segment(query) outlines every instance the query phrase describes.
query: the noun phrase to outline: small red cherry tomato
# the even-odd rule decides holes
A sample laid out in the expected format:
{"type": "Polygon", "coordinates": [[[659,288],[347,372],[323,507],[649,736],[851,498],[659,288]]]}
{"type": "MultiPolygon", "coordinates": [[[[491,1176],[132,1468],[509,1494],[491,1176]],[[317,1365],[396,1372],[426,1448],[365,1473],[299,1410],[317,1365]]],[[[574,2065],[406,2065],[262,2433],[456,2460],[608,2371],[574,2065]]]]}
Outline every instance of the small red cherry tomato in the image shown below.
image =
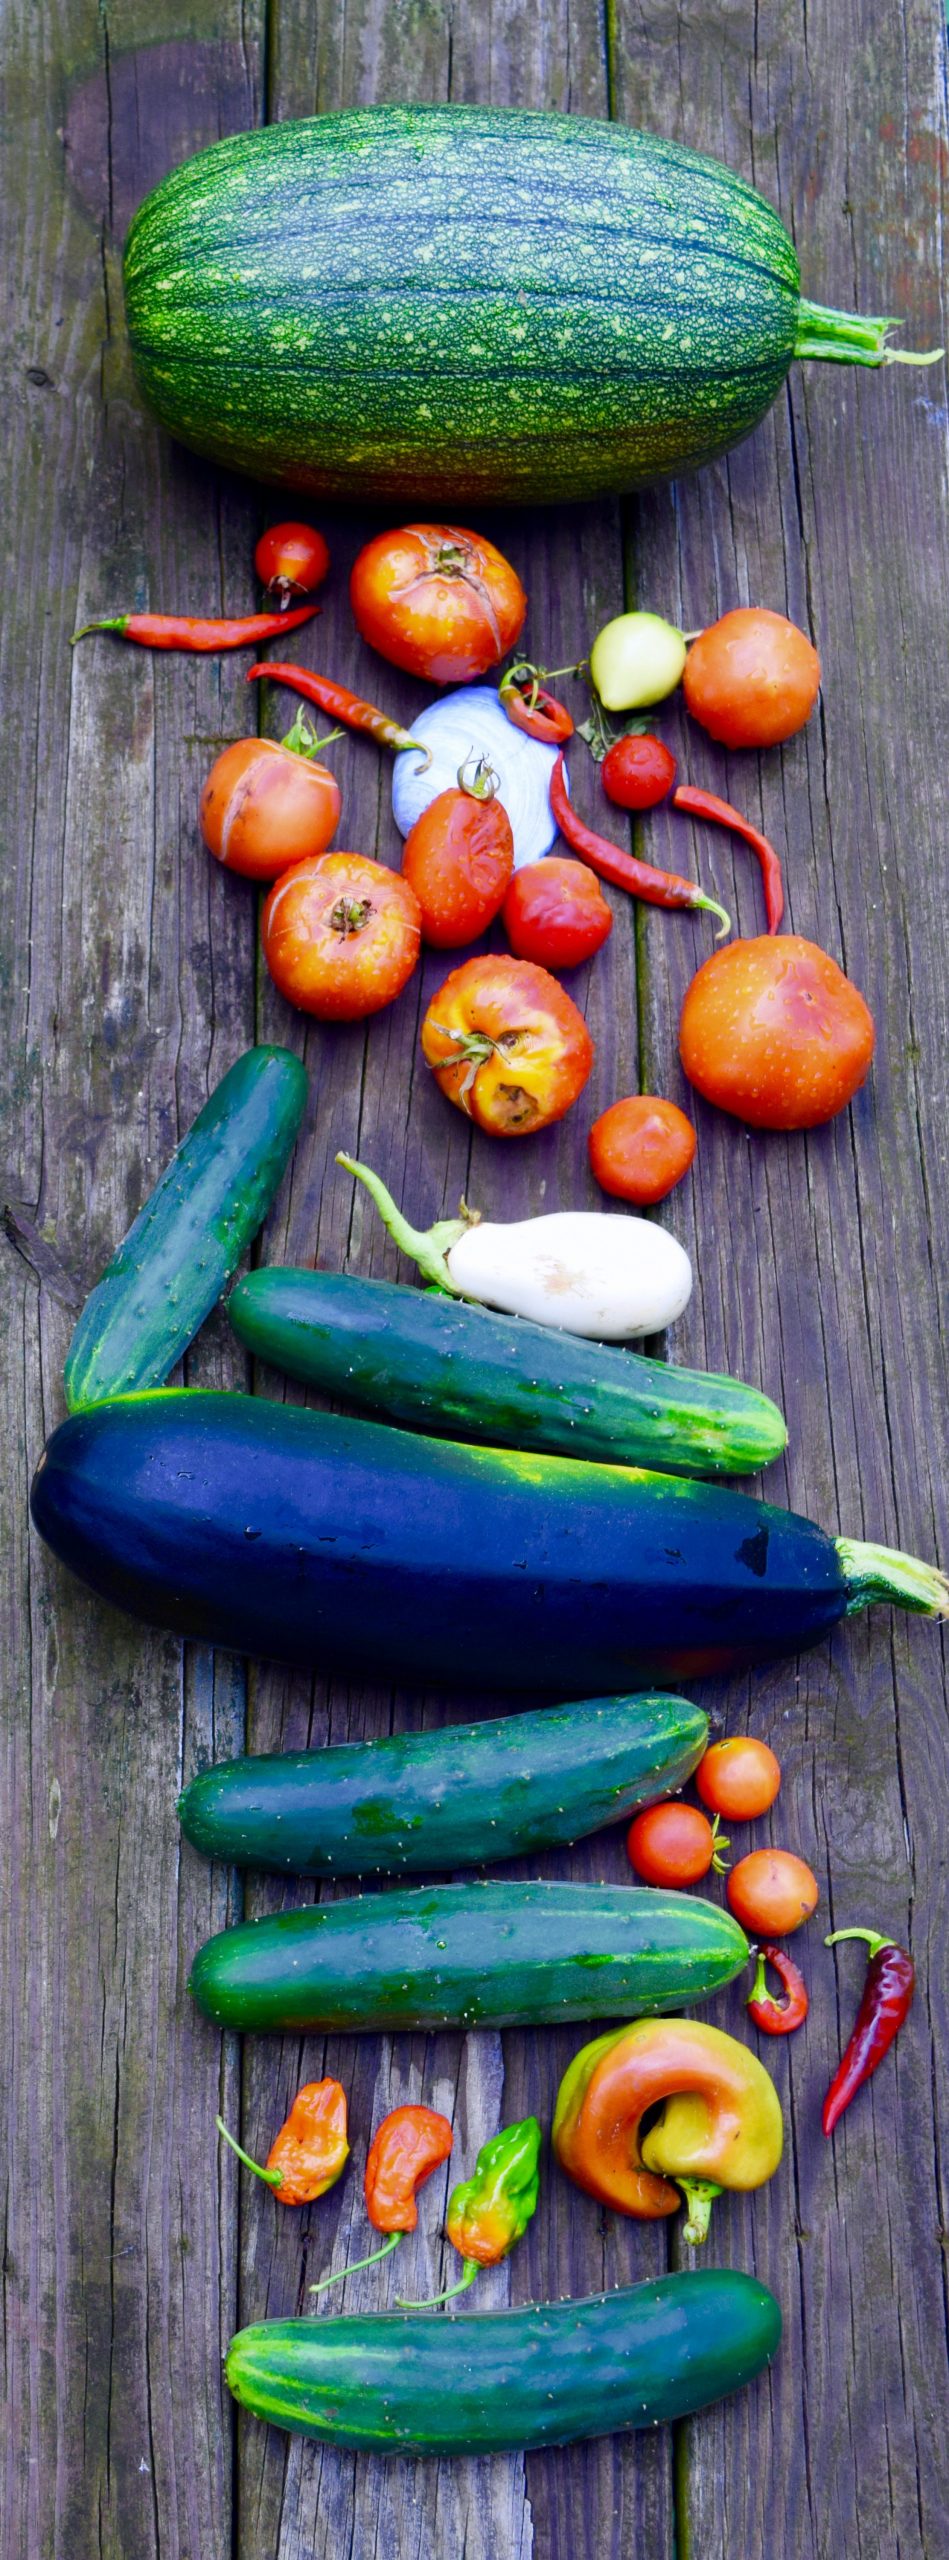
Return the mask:
{"type": "Polygon", "coordinates": [[[557,980],[541,968],[506,954],[485,954],[460,964],[433,997],[422,1026],[422,1052],[444,1094],[487,1132],[506,1138],[530,1135],[562,1117],[575,1101],[591,1073],[595,1047],[582,1015],[557,980]]]}
{"type": "Polygon", "coordinates": [[[217,759],[206,780],[199,805],[199,822],[205,845],[218,861],[245,877],[272,880],[298,861],[324,852],[339,823],[341,796],[335,777],[325,766],[276,742],[256,737],[233,742],[217,759]]]}
{"type": "Polygon", "coordinates": [[[820,685],[820,661],[810,639],[785,617],[763,608],[740,608],[729,613],[701,633],[688,652],[682,686],[688,710],[714,739],[730,747],[765,747],[788,739],[804,725],[814,708],[820,685]]]}
{"type": "Polygon", "coordinates": [[[795,1854],[784,1850],[760,1849],[740,1860],[727,1876],[726,1897],[733,1914],[746,1929],[772,1936],[790,1935],[811,1916],[819,1901],[819,1886],[809,1866],[795,1854]]]}
{"type": "Polygon", "coordinates": [[[749,1736],[733,1736],[709,1747],[695,1772],[695,1785],[704,1804],[712,1811],[734,1820],[745,1821],[755,1819],[768,1810],[777,1797],[781,1782],[780,1764],[768,1744],[749,1736]]]}
{"type": "Polygon", "coordinates": [[[614,804],[631,811],[641,811],[653,807],[667,797],[676,779],[677,769],[676,759],[662,741],[650,734],[619,737],[608,750],[602,762],[601,775],[606,794],[614,804]]]}
{"type": "Polygon", "coordinates": [[[422,917],[415,894],[401,875],[358,853],[338,852],[295,864],[274,885],[264,907],[261,928],[265,960],[279,991],[297,1006],[326,1020],[353,1020],[383,1008],[399,994],[418,963],[422,917]]]}
{"type": "Polygon", "coordinates": [[[595,874],[584,864],[572,858],[551,855],[514,873],[504,901],[501,920],[516,956],[556,970],[576,967],[599,949],[612,931],[613,917],[595,874]]]}
{"type": "Polygon", "coordinates": [[[289,603],[291,596],[312,593],[324,582],[330,566],[330,554],[324,538],[317,530],[303,523],[287,522],[268,529],[259,539],[254,554],[255,569],[268,594],[274,597],[282,608],[289,603]]]}
{"type": "Polygon", "coordinates": [[[798,935],[782,934],[730,941],[705,961],[685,992],[679,1031],[680,1058],[687,1077],[704,1098],[751,1126],[775,1130],[807,1128],[825,1123],[846,1105],[865,1080],[874,1051],[874,1023],[864,998],[827,953],[798,935]]]}
{"type": "Polygon", "coordinates": [[[687,1804],[671,1800],[649,1806],[635,1817],[627,1836],[627,1855],[635,1873],[646,1883],[678,1885],[700,1881],[713,1866],[721,1873],[724,1866],[718,1850],[728,1846],[704,1814],[687,1804]]]}
{"type": "Polygon", "coordinates": [[[695,1153],[697,1134],[681,1109],[664,1098],[641,1095],[618,1100],[599,1117],[589,1131],[588,1150],[593,1175],[605,1193],[641,1205],[652,1205],[662,1200],[689,1169],[695,1153]]]}
{"type": "Polygon", "coordinates": [[[421,907],[423,940],[432,947],[453,948],[477,938],[498,913],[513,872],[514,854],[513,836],[508,816],[496,795],[496,778],[481,758],[473,768],[470,764],[459,768],[459,786],[438,794],[415,822],[404,844],[402,876],[410,882],[421,907]]]}
{"type": "Polygon", "coordinates": [[[391,663],[436,683],[462,682],[477,677],[499,661],[514,644],[524,623],[528,601],[518,576],[503,555],[486,538],[458,526],[415,524],[375,536],[358,555],[349,580],[351,605],[359,633],[391,663]]]}

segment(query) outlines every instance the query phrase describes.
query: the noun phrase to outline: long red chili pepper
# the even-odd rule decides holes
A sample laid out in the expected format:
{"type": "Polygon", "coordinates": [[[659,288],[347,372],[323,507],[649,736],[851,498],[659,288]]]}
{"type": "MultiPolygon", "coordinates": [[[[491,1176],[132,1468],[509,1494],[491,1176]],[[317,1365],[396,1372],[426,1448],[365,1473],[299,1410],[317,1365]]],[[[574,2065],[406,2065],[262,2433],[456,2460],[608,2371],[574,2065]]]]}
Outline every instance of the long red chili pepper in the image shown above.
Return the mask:
{"type": "Polygon", "coordinates": [[[731,920],[722,906],[704,893],[696,883],[646,864],[594,833],[577,815],[566,791],[563,755],[557,759],[550,785],[550,807],[559,828],[569,845],[601,876],[647,902],[669,908],[705,909],[721,918],[724,933],[731,930],[731,920]]]}
{"type": "Polygon", "coordinates": [[[824,1941],[828,1946],[847,1939],[864,1939],[869,1950],[864,1986],[853,2030],[824,2102],[822,2120],[824,2134],[829,2136],[859,2087],[872,2075],[894,2040],[912,2004],[915,1985],[915,1968],[910,1955],[893,1941],[867,1928],[856,1927],[831,1933],[824,1941]]]}
{"type": "Polygon", "coordinates": [[[769,840],[762,834],[731,805],[713,793],[686,785],[677,788],[672,796],[672,807],[706,822],[723,825],[739,835],[757,855],[761,868],[764,890],[768,934],[775,934],[779,929],[784,911],[784,887],[780,860],[769,840]]]}
{"type": "Polygon", "coordinates": [[[322,610],[319,606],[306,605],[287,612],[260,613],[240,618],[206,619],[141,612],[99,619],[83,626],[72,636],[72,644],[91,633],[103,632],[152,649],[207,653],[254,645],[306,623],[322,610]]]}
{"type": "Polygon", "coordinates": [[[746,2003],[750,2019],[764,2032],[771,2035],[787,2035],[800,2026],[808,2014],[809,2001],[806,1985],[796,1964],[784,1951],[769,1943],[759,1946],[754,1984],[746,2003]],[[776,1972],[787,1996],[782,2001],[766,1990],[766,1969],[769,1964],[776,1972]]]}
{"type": "MultiPolygon", "coordinates": [[[[431,753],[419,740],[374,706],[341,685],[294,664],[273,661],[253,665],[248,672],[247,682],[263,678],[283,684],[317,706],[331,717],[349,727],[368,734],[397,752],[415,749],[423,760],[421,770],[431,764],[431,753]]],[[[284,629],[292,617],[284,616],[280,620],[284,629]]]]}

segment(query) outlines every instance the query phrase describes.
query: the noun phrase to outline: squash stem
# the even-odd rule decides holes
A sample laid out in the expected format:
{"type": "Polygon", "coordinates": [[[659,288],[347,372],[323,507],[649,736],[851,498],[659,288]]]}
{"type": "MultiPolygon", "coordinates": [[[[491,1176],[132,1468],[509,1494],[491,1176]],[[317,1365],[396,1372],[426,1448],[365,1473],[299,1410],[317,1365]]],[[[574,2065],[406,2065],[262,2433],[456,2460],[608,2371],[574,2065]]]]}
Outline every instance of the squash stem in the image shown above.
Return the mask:
{"type": "Polygon", "coordinates": [[[810,358],[870,366],[898,363],[927,366],[941,360],[943,348],[923,352],[892,348],[889,343],[890,330],[903,324],[897,321],[842,312],[801,299],[793,356],[800,359],[810,358]]]}
{"type": "Polygon", "coordinates": [[[336,1162],[364,1185],[374,1202],[386,1228],[401,1251],[416,1262],[424,1277],[443,1291],[455,1296],[461,1295],[449,1269],[447,1255],[452,1245],[458,1242],[471,1223],[470,1217],[437,1222],[427,1231],[418,1231],[404,1218],[386,1187],[374,1171],[340,1151],[336,1156],[336,1162]]]}
{"type": "Polygon", "coordinates": [[[930,1616],[949,1616],[949,1579],[937,1568],[899,1551],[876,1544],[839,1538],[834,1542],[848,1588],[847,1615],[853,1614],[874,1603],[884,1602],[930,1616]]]}

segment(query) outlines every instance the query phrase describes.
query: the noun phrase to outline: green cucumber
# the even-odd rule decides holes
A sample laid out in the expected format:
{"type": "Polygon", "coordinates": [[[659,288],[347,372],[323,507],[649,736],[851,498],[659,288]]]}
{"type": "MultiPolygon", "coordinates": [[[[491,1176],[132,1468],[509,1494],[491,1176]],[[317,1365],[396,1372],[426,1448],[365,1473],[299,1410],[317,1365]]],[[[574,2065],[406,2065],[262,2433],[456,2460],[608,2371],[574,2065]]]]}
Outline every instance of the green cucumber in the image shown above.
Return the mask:
{"type": "Polygon", "coordinates": [[[162,1385],[216,1302],[272,1204],[298,1131],[307,1095],[307,1071],[287,1049],[260,1045],[240,1056],[213,1091],[82,1309],[68,1349],[64,1377],[67,1403],[71,1411],[115,1394],[162,1385]]]}
{"type": "Polygon", "coordinates": [[[403,1734],[300,1752],[239,1758],[214,1765],[193,1778],[178,1802],[184,1834],[203,1854],[233,1863],[298,1874],[375,1876],[476,1865],[575,1840],[682,1786],[707,1747],[708,1719],[702,1710],[675,1696],[645,1695],[590,1700],[434,1732],[403,1734]]]}
{"type": "Polygon", "coordinates": [[[726,1909],[684,1894],[643,1887],[510,1880],[405,1888],[283,1912],[229,1928],[204,1943],[193,1961],[189,1987],[200,2009],[221,2027],[246,2031],[340,2030],[355,2032],[425,2027],[530,2025],[665,2012],[708,1997],[735,1977],[749,1959],[746,1936],[726,1909]]]}
{"type": "Polygon", "coordinates": [[[777,2301],[759,2281],[741,2272],[702,2267],[589,2297],[453,2316],[429,2312],[346,2313],[262,2323],[240,2331],[229,2343],[224,2376],[237,2402],[268,2423],[333,2444],[385,2454],[422,2455],[482,2454],[552,2445],[626,2429],[649,2428],[683,2417],[749,2382],[773,2357],[780,2341],[781,2315],[777,2301]]]}
{"type": "Polygon", "coordinates": [[[579,498],[681,472],[721,453],[756,425],[778,395],[795,355],[874,366],[891,360],[888,322],[829,311],[801,299],[797,254],[778,216],[754,189],[719,163],[656,136],[578,117],[456,105],[388,105],[275,125],[222,141],[171,171],[137,211],[124,251],[125,304],[134,365],[144,394],[171,433],[228,466],[339,498],[535,501],[579,498]]]}
{"type": "Polygon", "coordinates": [[[262,1269],[243,1277],[228,1300],[229,1317],[242,1344],[272,1365],[334,1396],[382,1413],[401,1423],[459,1438],[706,1476],[736,1474],[759,1468],[781,1453],[788,1437],[783,1417],[767,1396],[732,1379],[679,1368],[453,1299],[394,1284],[316,1270],[262,1269]]]}

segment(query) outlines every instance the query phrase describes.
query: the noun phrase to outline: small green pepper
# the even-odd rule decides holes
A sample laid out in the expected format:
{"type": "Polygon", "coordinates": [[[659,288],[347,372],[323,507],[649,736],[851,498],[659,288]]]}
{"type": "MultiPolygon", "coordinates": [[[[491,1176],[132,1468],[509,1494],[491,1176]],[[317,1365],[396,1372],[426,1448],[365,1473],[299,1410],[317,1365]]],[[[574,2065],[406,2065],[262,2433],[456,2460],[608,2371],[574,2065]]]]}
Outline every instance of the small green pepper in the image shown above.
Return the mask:
{"type": "Polygon", "coordinates": [[[427,2307],[455,2297],[471,2285],[482,2266],[501,2263],[522,2236],[538,2205],[541,2132],[537,2118],[529,2117],[501,2130],[480,2149],[472,2176],[451,2191],[446,2219],[446,2233],[464,2261],[464,2271],[458,2283],[415,2307],[427,2307]]]}

